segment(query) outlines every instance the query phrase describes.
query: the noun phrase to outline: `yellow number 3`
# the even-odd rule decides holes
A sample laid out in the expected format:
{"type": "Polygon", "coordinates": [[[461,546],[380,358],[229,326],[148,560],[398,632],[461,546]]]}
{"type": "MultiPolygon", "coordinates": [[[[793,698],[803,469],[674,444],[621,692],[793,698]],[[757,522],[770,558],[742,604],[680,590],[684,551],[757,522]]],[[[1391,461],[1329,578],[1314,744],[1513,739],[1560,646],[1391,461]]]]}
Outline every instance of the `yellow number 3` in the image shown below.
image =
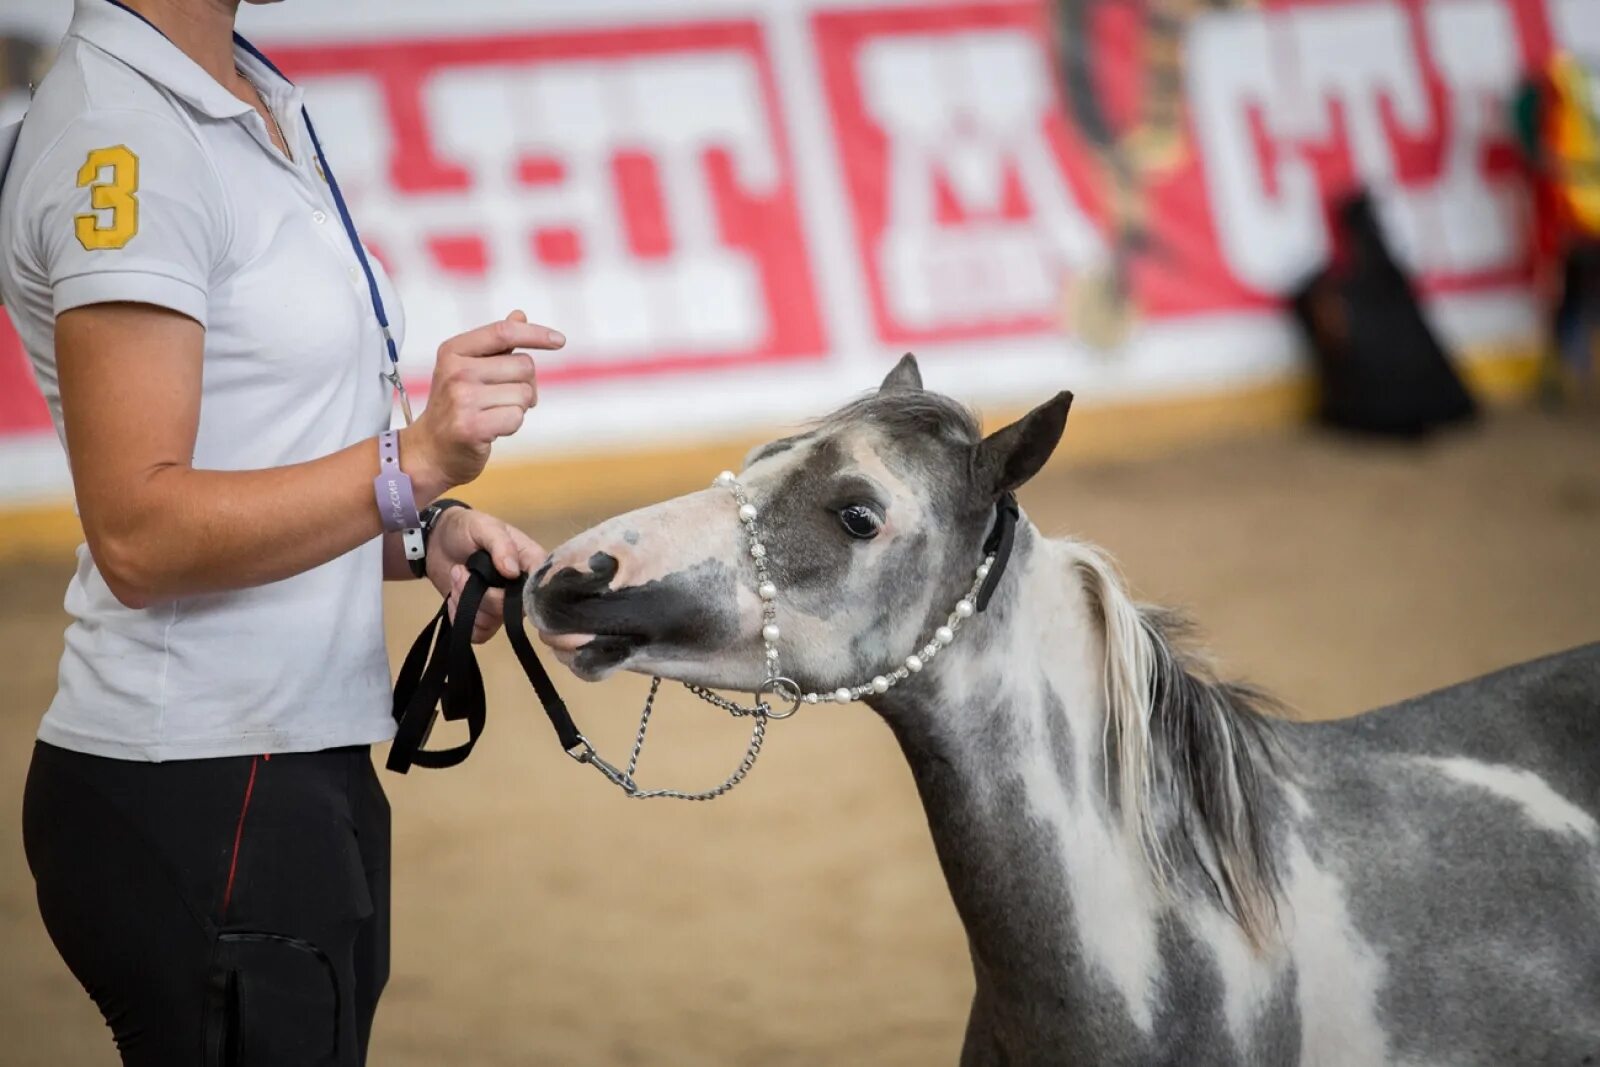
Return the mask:
{"type": "Polygon", "coordinates": [[[124,145],[91,150],[77,175],[77,186],[91,188],[91,206],[95,212],[76,215],[76,236],[86,250],[121,249],[138,233],[139,203],[136,195],[139,177],[139,161],[137,156],[124,145]],[[109,180],[99,180],[106,169],[110,170],[109,180]],[[96,213],[105,211],[111,213],[108,221],[96,213]]]}

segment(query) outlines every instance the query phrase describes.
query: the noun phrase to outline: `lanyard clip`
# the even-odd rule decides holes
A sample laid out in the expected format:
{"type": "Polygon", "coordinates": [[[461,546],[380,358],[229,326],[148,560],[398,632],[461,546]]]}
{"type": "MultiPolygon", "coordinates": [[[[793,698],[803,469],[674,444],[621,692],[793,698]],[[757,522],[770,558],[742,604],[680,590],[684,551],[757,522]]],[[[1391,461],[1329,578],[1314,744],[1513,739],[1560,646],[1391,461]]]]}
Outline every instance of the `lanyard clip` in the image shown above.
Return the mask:
{"type": "Polygon", "coordinates": [[[406,426],[410,426],[414,420],[409,398],[400,373],[398,358],[397,346],[390,328],[386,322],[382,322],[380,316],[380,327],[384,338],[389,361],[389,370],[381,376],[390,383],[399,402],[406,426]]]}
{"type": "Polygon", "coordinates": [[[408,394],[397,366],[393,366],[388,372],[381,376],[389,382],[400,405],[405,424],[409,427],[414,422],[414,418],[408,394]]]}

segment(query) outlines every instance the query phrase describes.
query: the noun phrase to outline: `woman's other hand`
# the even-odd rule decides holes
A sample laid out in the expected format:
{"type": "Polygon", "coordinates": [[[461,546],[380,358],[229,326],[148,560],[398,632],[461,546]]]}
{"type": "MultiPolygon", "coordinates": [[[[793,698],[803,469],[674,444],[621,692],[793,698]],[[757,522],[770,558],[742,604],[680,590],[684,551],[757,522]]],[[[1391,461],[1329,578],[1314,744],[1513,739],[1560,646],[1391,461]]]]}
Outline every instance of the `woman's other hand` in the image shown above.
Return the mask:
{"type": "Polygon", "coordinates": [[[506,319],[485,325],[444,342],[439,349],[426,409],[414,424],[401,432],[401,463],[416,488],[420,505],[455,486],[472,482],[486,466],[494,440],[519,431],[527,411],[537,403],[536,370],[533,357],[523,349],[558,350],[566,343],[562,333],[530,322],[521,311],[513,311],[506,319]]]}
{"type": "MultiPolygon", "coordinates": [[[[468,575],[465,561],[480,548],[488,550],[499,573],[508,578],[535,571],[545,560],[547,553],[537,542],[510,525],[485,513],[464,508],[451,508],[440,514],[430,536],[426,566],[428,577],[439,591],[449,599],[451,619],[468,575]]],[[[504,590],[493,589],[485,596],[474,623],[473,642],[481,643],[491,638],[503,622],[504,590]]]]}

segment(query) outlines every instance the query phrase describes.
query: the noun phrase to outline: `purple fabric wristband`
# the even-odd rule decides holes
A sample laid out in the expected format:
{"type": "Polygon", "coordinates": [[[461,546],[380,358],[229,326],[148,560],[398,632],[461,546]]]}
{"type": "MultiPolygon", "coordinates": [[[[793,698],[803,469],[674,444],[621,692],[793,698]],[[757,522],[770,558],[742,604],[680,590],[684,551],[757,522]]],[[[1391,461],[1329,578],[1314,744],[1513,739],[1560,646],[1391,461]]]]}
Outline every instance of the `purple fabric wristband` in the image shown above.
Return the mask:
{"type": "Polygon", "coordinates": [[[386,533],[417,528],[421,525],[411,480],[400,467],[397,431],[388,430],[378,436],[380,471],[373,483],[376,501],[386,533]]]}

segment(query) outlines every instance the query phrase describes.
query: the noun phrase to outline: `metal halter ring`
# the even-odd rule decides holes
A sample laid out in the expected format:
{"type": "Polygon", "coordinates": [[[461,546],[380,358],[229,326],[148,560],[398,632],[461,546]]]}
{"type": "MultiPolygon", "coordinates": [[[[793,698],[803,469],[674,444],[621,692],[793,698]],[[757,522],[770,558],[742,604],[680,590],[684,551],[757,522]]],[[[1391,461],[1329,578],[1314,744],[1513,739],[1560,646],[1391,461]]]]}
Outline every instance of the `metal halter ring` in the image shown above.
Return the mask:
{"type": "Polygon", "coordinates": [[[795,714],[802,702],[802,693],[798,685],[788,677],[776,676],[766,680],[753,694],[758,704],[765,703],[760,699],[765,695],[770,694],[782,701],[790,701],[790,707],[780,713],[769,706],[766,714],[767,718],[777,721],[786,719],[795,714]]]}

